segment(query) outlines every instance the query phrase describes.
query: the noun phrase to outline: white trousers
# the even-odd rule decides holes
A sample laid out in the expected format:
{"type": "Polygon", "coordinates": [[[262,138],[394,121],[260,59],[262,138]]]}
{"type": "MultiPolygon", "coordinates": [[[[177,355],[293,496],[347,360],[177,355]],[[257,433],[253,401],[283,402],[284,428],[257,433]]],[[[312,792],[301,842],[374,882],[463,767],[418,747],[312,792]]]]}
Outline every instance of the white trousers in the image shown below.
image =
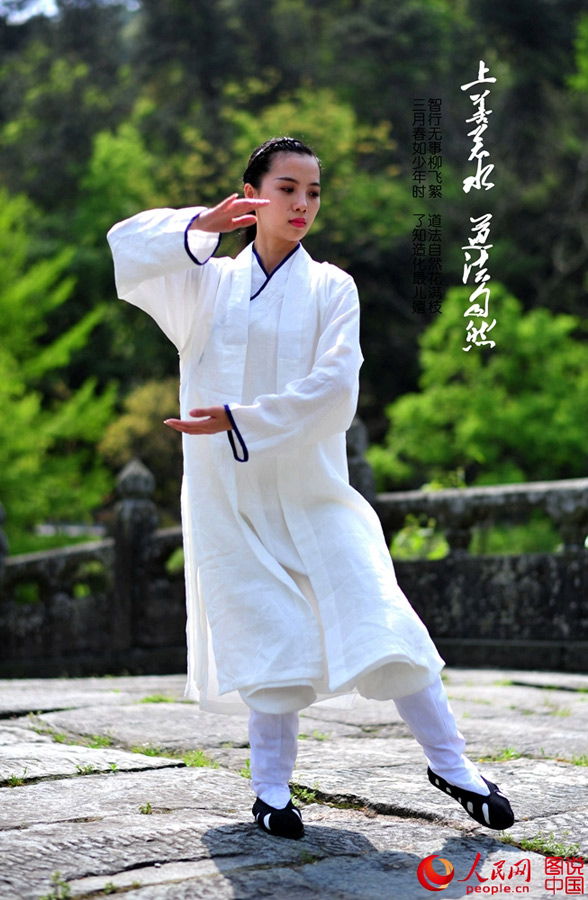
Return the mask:
{"type": "MultiPolygon", "coordinates": [[[[459,730],[440,676],[431,685],[419,692],[395,701],[399,713],[422,748],[431,769],[453,785],[485,795],[490,792],[474,765],[465,754],[465,740],[459,730]]],[[[289,785],[297,755],[298,713],[268,714],[251,709],[249,721],[251,784],[256,796],[275,808],[284,808],[290,799],[289,785]]]]}
{"type": "Polygon", "coordinates": [[[475,766],[465,754],[466,742],[458,727],[440,676],[424,690],[394,701],[399,713],[422,748],[431,769],[453,785],[485,795],[489,795],[489,790],[475,766]]]}
{"type": "Polygon", "coordinates": [[[298,712],[279,714],[272,714],[260,712],[251,708],[249,723],[251,785],[255,795],[274,808],[281,809],[286,806],[291,797],[288,783],[291,778],[297,754],[298,725],[299,719],[298,712]]]}

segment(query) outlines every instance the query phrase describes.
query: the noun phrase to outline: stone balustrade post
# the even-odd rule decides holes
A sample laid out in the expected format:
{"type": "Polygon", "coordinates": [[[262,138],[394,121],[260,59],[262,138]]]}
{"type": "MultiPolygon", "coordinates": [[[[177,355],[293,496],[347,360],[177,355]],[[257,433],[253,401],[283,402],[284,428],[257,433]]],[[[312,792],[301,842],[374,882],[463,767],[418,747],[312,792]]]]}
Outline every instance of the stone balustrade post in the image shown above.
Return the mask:
{"type": "Polygon", "coordinates": [[[588,534],[588,487],[573,492],[563,491],[559,493],[549,493],[546,502],[546,511],[558,530],[565,550],[576,550],[585,548],[585,541],[588,534]]]}
{"type": "Polygon", "coordinates": [[[441,497],[430,497],[433,501],[437,500],[432,510],[432,514],[442,525],[449,548],[450,554],[454,556],[463,556],[468,555],[474,527],[478,521],[479,511],[475,505],[467,502],[460,489],[454,489],[446,500],[441,497]]]}
{"type": "Polygon", "coordinates": [[[155,480],[150,471],[138,460],[134,459],[125,466],[117,480],[117,492],[121,498],[115,506],[115,585],[112,629],[113,649],[120,650],[132,647],[147,598],[150,585],[150,561],[153,539],[158,523],[157,509],[151,498],[155,488],[155,480]]]}

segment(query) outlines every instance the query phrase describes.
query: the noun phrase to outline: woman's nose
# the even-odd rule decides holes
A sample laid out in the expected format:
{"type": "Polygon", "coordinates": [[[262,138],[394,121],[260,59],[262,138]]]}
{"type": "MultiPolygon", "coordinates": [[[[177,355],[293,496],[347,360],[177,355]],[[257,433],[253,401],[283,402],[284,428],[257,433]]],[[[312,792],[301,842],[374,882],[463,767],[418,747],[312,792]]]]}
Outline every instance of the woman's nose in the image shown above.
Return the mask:
{"type": "Polygon", "coordinates": [[[298,210],[302,210],[306,211],[307,203],[305,195],[300,195],[295,198],[294,203],[294,208],[298,210]]]}

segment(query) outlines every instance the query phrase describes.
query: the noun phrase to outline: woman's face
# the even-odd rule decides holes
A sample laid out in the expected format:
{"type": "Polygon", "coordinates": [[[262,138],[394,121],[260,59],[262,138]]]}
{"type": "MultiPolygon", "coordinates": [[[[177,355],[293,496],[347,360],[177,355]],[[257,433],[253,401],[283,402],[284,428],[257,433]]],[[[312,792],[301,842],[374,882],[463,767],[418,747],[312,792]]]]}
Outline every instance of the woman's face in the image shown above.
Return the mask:
{"type": "Polygon", "coordinates": [[[250,183],[244,186],[245,197],[260,197],[271,201],[270,205],[256,210],[258,236],[279,238],[291,242],[299,242],[308,232],[320,208],[320,172],[318,163],[315,157],[309,155],[286,152],[279,152],[273,156],[270,169],[263,178],[258,191],[250,183]]]}

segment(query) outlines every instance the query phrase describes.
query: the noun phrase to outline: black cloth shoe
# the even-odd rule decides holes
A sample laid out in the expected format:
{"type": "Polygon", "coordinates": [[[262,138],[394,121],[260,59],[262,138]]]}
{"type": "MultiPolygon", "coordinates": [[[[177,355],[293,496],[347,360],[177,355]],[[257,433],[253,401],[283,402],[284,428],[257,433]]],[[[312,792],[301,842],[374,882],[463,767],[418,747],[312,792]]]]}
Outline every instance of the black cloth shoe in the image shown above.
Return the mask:
{"type": "Polygon", "coordinates": [[[284,809],[276,809],[257,798],[252,809],[253,814],[260,827],[269,834],[292,839],[300,839],[304,834],[304,828],[300,811],[289,801],[284,809]]]}
{"type": "Polygon", "coordinates": [[[497,830],[507,829],[513,825],[515,820],[509,801],[500,791],[498,786],[481,776],[490,790],[490,794],[486,796],[454,786],[428,768],[427,772],[429,780],[435,787],[448,794],[460,803],[467,813],[481,825],[497,830]]]}

